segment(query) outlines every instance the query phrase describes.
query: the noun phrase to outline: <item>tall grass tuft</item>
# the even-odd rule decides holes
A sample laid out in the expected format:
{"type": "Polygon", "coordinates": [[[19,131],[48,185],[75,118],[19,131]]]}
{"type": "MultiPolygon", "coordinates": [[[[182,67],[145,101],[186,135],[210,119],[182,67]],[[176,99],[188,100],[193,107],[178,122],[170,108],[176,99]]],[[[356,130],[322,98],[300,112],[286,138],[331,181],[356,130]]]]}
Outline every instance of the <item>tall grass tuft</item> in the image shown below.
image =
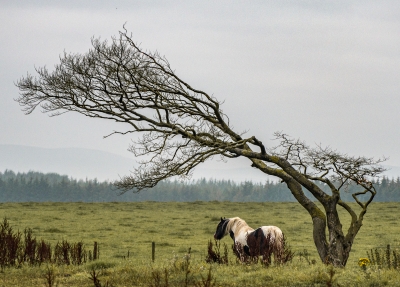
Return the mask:
{"type": "Polygon", "coordinates": [[[52,257],[51,244],[46,242],[43,240],[41,240],[37,246],[36,258],[36,262],[40,265],[44,262],[50,262],[52,261],[52,257]]]}
{"type": "Polygon", "coordinates": [[[300,262],[301,261],[304,259],[309,265],[314,264],[316,264],[316,260],[310,258],[310,254],[308,250],[307,249],[303,249],[303,251],[298,252],[300,262]]]}
{"type": "Polygon", "coordinates": [[[198,287],[211,287],[216,286],[216,279],[213,273],[212,265],[208,268],[208,272],[204,277],[200,270],[204,270],[203,267],[198,268],[198,266],[192,264],[191,250],[189,249],[188,253],[187,253],[182,257],[174,256],[170,266],[159,268],[152,268],[150,275],[143,278],[146,282],[146,286],[157,287],[167,287],[171,286],[187,287],[191,286],[198,287]]]}
{"type": "Polygon", "coordinates": [[[74,265],[80,265],[86,262],[87,254],[84,248],[84,246],[83,242],[78,242],[76,243],[70,244],[70,251],[71,263],[74,265]]]}
{"type": "Polygon", "coordinates": [[[6,267],[11,266],[19,265],[23,259],[20,258],[21,238],[22,234],[19,231],[15,233],[10,225],[9,225],[8,221],[5,217],[3,221],[0,225],[0,266],[2,270],[6,267]]]}
{"type": "Polygon", "coordinates": [[[214,246],[211,240],[209,240],[207,248],[207,255],[205,260],[208,264],[209,263],[228,264],[228,251],[227,246],[224,242],[224,249],[223,254],[221,254],[221,250],[220,241],[214,240],[215,243],[214,246]]]}
{"type": "Polygon", "coordinates": [[[392,250],[390,244],[388,244],[384,250],[380,250],[377,248],[374,250],[371,249],[369,253],[367,250],[367,256],[371,264],[372,265],[377,267],[380,269],[384,268],[391,269],[398,269],[400,268],[399,263],[399,257],[400,253],[396,250],[392,250]]]}
{"type": "Polygon", "coordinates": [[[279,254],[280,259],[280,263],[283,264],[290,262],[291,262],[295,255],[295,251],[294,253],[289,245],[286,237],[283,233],[283,236],[281,240],[282,250],[280,256],[279,254]]]}
{"type": "Polygon", "coordinates": [[[45,284],[46,287],[53,287],[56,282],[56,273],[53,266],[47,266],[46,270],[44,274],[45,284]]]}
{"type": "Polygon", "coordinates": [[[24,232],[24,250],[23,261],[28,262],[28,264],[32,266],[36,265],[36,257],[37,245],[36,238],[33,237],[32,233],[32,229],[28,228],[26,228],[24,232]]]}
{"type": "MultiPolygon", "coordinates": [[[[22,235],[19,231],[14,232],[7,219],[5,217],[3,221],[0,225],[0,267],[3,271],[4,267],[19,266],[25,263],[31,266],[41,265],[43,263],[55,263],[59,265],[80,265],[86,262],[87,256],[83,242],[70,243],[65,240],[57,243],[54,249],[54,253],[52,252],[51,245],[43,240],[38,241],[33,235],[32,229],[28,228],[24,229],[24,236],[22,241],[22,235]]],[[[98,245],[95,241],[96,258],[98,258],[98,245]]]]}
{"type": "Polygon", "coordinates": [[[169,272],[167,268],[163,268],[165,269],[163,271],[157,270],[152,270],[151,275],[151,279],[153,279],[149,282],[149,286],[152,287],[168,287],[169,285],[169,276],[170,276],[169,272]]]}
{"type": "Polygon", "coordinates": [[[57,264],[62,265],[62,264],[69,265],[70,265],[70,244],[65,240],[61,241],[63,242],[57,242],[54,253],[54,260],[57,264]]]}
{"type": "Polygon", "coordinates": [[[98,277],[99,277],[99,272],[96,273],[96,270],[93,268],[90,273],[90,277],[89,278],[93,283],[95,287],[102,287],[101,283],[98,277]]]}
{"type": "Polygon", "coordinates": [[[195,280],[194,285],[196,287],[212,287],[216,286],[216,280],[212,273],[212,266],[210,266],[206,277],[203,277],[202,273],[201,276],[201,280],[196,282],[195,280]]]}

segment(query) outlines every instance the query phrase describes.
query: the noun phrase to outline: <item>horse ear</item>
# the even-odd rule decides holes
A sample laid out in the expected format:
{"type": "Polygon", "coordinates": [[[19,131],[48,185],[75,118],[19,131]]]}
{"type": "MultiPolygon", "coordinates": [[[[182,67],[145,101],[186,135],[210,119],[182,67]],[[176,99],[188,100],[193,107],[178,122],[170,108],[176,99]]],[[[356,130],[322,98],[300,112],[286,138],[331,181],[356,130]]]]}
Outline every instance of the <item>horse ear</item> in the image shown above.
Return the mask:
{"type": "Polygon", "coordinates": [[[224,220],[221,216],[221,222],[224,221],[224,220]]]}

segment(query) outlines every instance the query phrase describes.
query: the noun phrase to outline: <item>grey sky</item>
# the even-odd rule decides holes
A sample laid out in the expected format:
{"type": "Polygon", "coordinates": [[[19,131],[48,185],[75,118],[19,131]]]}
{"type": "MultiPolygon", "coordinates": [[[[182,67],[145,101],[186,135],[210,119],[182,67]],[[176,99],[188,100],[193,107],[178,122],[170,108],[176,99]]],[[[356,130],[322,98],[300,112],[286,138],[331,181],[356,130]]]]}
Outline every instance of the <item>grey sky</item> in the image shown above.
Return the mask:
{"type": "Polygon", "coordinates": [[[295,1],[0,1],[0,144],[14,144],[50,148],[81,147],[106,151],[130,157],[126,150],[130,142],[130,137],[114,136],[106,139],[102,138],[118,127],[114,123],[86,118],[76,113],[50,118],[39,110],[26,117],[13,99],[19,95],[13,83],[28,72],[34,73],[34,66],[53,67],[62,51],[84,53],[89,49],[91,36],[107,39],[117,34],[124,24],[142,48],[158,51],[166,57],[179,76],[196,88],[201,89],[224,101],[223,110],[229,117],[236,131],[247,131],[271,145],[274,131],[283,131],[310,144],[321,143],[352,155],[389,156],[388,165],[400,165],[399,101],[400,78],[400,1],[295,1]]]}

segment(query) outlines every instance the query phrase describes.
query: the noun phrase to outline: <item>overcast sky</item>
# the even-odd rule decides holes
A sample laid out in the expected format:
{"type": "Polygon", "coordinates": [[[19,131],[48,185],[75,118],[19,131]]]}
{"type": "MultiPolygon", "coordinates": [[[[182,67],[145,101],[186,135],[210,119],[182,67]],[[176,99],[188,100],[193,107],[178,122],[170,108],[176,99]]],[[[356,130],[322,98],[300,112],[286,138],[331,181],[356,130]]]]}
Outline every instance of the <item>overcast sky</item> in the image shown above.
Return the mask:
{"type": "Polygon", "coordinates": [[[84,53],[90,48],[90,40],[92,36],[108,39],[119,32],[125,23],[134,40],[147,50],[156,50],[167,58],[178,75],[195,88],[203,90],[224,102],[223,108],[237,132],[247,131],[269,145],[275,131],[281,131],[304,140],[311,145],[319,143],[349,154],[379,157],[383,155],[390,157],[387,164],[400,166],[400,111],[400,1],[299,1],[98,1],[0,1],[0,144],[11,144],[50,148],[79,147],[106,151],[129,157],[127,149],[131,139],[127,136],[102,137],[119,128],[114,123],[87,118],[78,114],[68,114],[57,117],[49,117],[38,110],[28,116],[23,114],[14,99],[18,97],[18,90],[13,84],[28,72],[34,74],[34,67],[46,66],[51,69],[57,62],[62,51],[84,53]]]}

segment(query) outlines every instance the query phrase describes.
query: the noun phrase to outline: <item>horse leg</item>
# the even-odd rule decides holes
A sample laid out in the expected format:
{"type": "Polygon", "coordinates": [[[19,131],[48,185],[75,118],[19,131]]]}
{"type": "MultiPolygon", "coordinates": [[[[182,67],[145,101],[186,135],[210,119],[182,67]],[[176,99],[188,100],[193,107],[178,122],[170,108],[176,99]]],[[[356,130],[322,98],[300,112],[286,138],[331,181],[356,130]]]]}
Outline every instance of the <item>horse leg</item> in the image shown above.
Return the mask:
{"type": "Polygon", "coordinates": [[[274,262],[276,263],[280,263],[280,257],[276,249],[275,248],[273,252],[274,256],[274,262]]]}
{"type": "Polygon", "coordinates": [[[263,253],[262,256],[263,264],[264,264],[268,266],[271,264],[271,254],[267,251],[263,253]]]}
{"type": "Polygon", "coordinates": [[[283,238],[278,238],[275,243],[274,246],[274,256],[275,262],[278,262],[279,264],[283,263],[284,259],[284,245],[283,238]]]}
{"type": "Polygon", "coordinates": [[[243,246],[239,243],[236,242],[234,245],[234,250],[236,251],[235,253],[240,262],[245,262],[246,258],[243,246]]]}

